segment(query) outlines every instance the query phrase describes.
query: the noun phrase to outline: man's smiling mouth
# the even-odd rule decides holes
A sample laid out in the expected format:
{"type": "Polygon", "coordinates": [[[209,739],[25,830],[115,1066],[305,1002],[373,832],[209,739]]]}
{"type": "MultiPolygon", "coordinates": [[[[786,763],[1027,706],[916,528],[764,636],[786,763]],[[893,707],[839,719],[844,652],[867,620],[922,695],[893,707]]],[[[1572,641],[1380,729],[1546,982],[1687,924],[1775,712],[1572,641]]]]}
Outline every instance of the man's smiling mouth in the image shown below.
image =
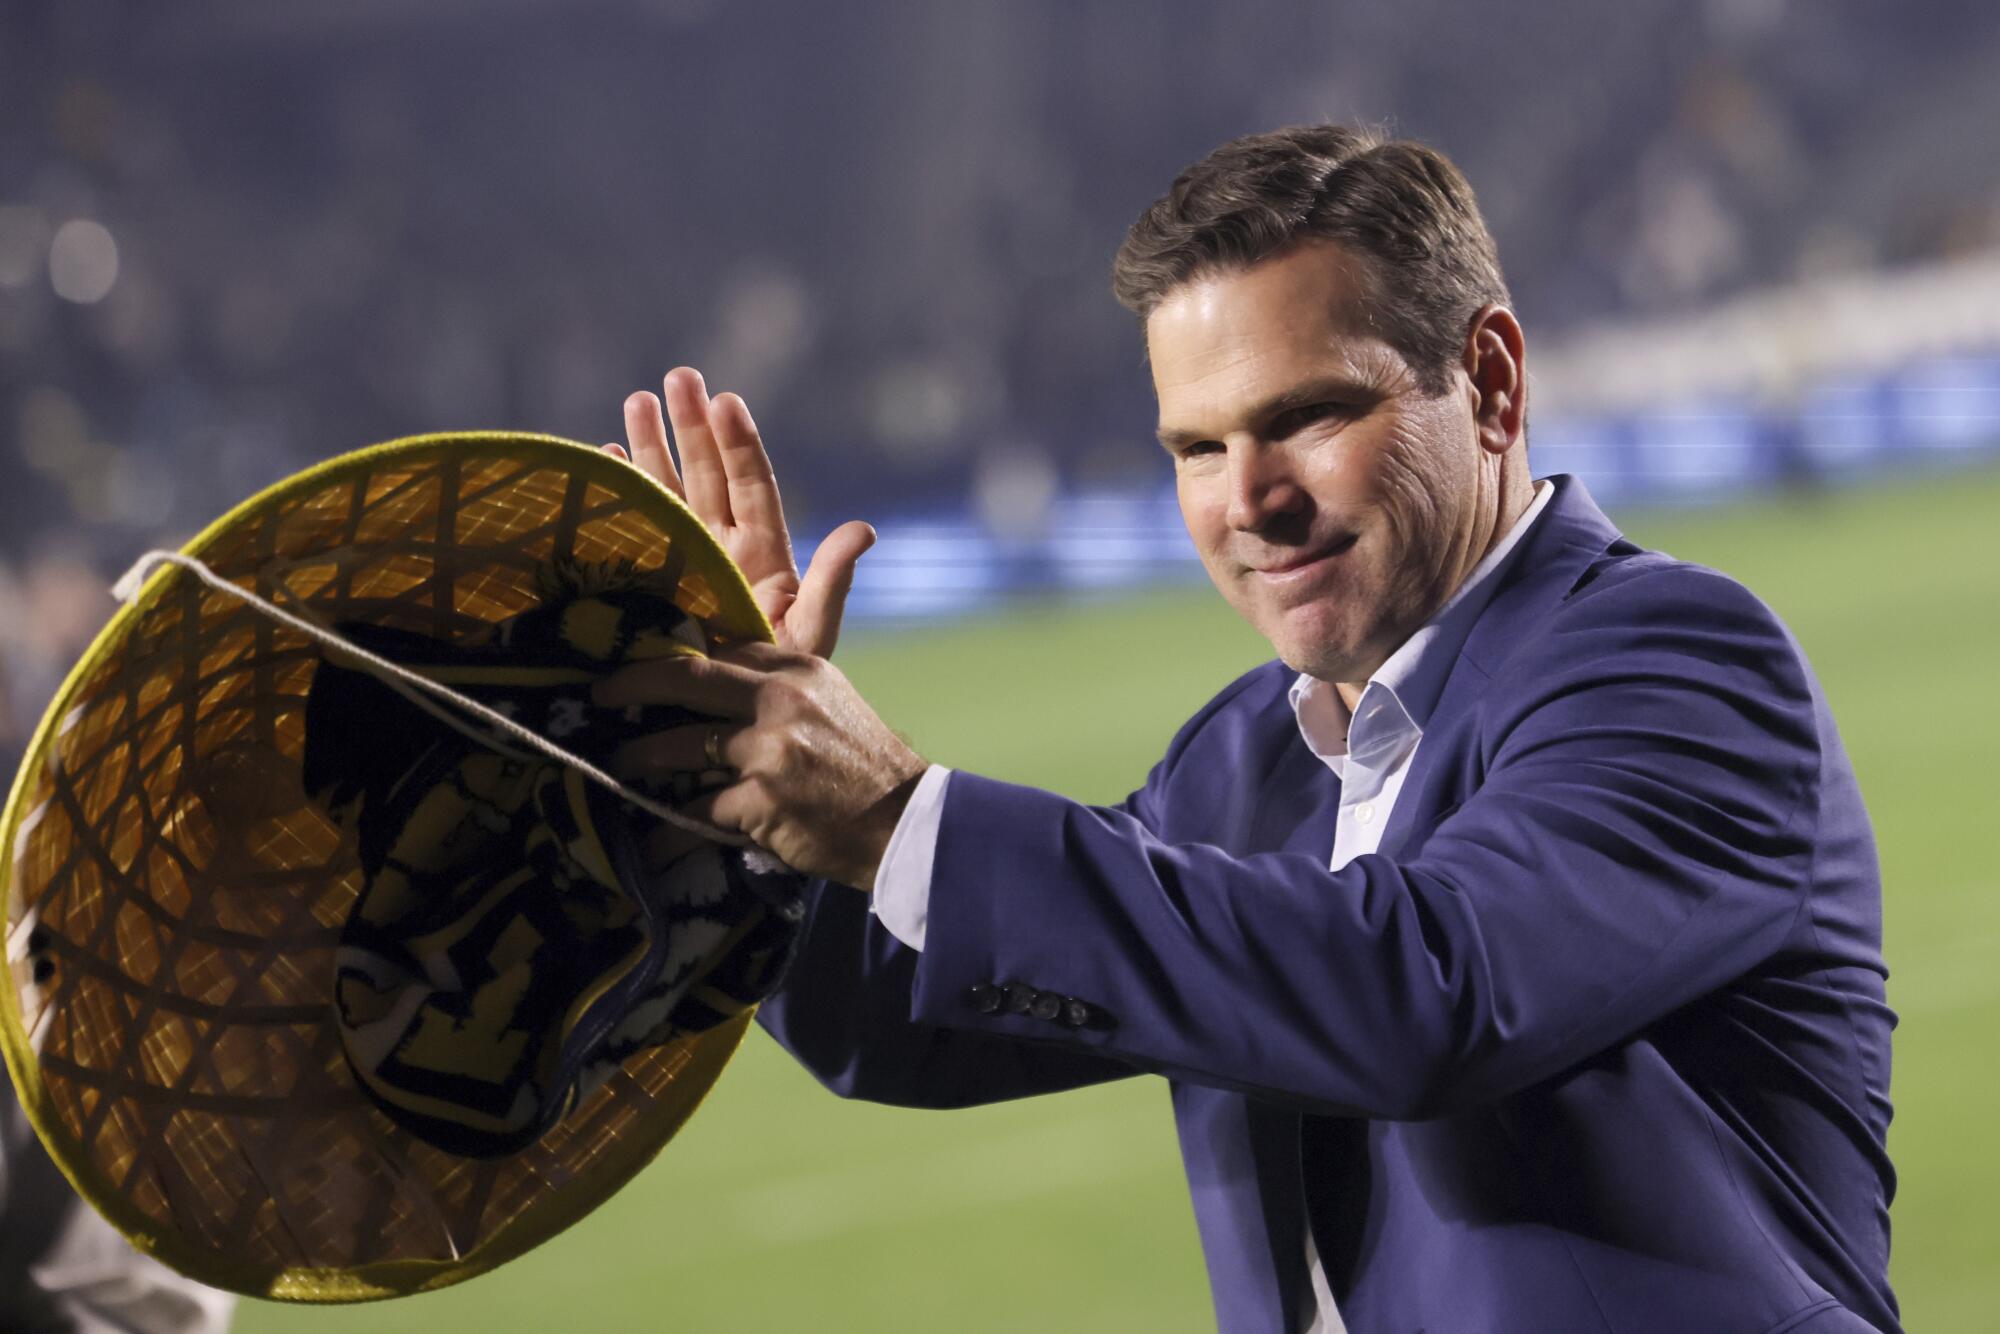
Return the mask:
{"type": "Polygon", "coordinates": [[[1261,566],[1251,565],[1251,570],[1268,578],[1275,578],[1304,572],[1323,561],[1332,559],[1344,554],[1356,544],[1360,534],[1351,532],[1339,536],[1330,544],[1317,550],[1280,563],[1261,566]]]}

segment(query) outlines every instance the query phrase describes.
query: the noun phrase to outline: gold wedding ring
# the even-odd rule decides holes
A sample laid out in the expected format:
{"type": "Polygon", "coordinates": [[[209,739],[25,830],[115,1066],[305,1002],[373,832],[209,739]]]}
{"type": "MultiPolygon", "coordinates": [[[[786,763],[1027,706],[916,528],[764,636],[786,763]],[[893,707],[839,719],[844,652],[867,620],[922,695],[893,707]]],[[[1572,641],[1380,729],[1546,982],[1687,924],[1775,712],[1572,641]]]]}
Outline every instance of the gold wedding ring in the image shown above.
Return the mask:
{"type": "Polygon", "coordinates": [[[721,742],[720,729],[712,727],[706,736],[704,754],[709,769],[723,769],[727,767],[721,752],[721,742]]]}

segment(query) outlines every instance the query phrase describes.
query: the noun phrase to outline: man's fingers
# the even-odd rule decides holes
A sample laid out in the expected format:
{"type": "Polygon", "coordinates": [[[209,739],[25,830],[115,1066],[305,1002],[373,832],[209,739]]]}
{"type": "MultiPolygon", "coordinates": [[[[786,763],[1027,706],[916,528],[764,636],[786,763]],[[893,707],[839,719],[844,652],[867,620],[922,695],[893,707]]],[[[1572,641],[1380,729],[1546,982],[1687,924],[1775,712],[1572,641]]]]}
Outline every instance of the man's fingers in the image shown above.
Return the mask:
{"type": "Polygon", "coordinates": [[[711,658],[679,657],[641,662],[625,668],[596,683],[592,692],[593,702],[600,707],[615,708],[637,705],[672,704],[730,720],[752,718],[763,674],[752,668],[711,658]]]}
{"type": "Polygon", "coordinates": [[[743,728],[719,722],[702,722],[670,728],[625,742],[615,752],[612,763],[613,774],[625,780],[643,779],[676,773],[700,773],[715,769],[740,769],[741,762],[731,754],[731,747],[743,734],[743,728]],[[715,755],[709,753],[711,735],[715,740],[715,755]]]}
{"type": "Polygon", "coordinates": [[[629,462],[630,454],[624,446],[616,442],[608,442],[600,447],[602,451],[629,462]]]}
{"type": "Polygon", "coordinates": [[[849,521],[829,535],[820,545],[801,584],[797,598],[785,615],[785,629],[792,648],[821,657],[830,657],[836,645],[847,600],[860,556],[873,546],[878,537],[874,529],[863,521],[849,521]]]}
{"type": "Polygon", "coordinates": [[[725,476],[733,522],[773,544],[784,556],[789,557],[789,543],[775,475],[748,407],[734,392],[717,395],[710,405],[710,422],[725,476]]]}
{"type": "Polygon", "coordinates": [[[628,396],[624,403],[624,414],[630,459],[667,488],[685,497],[685,490],[673,463],[659,400],[649,392],[641,391],[628,396]]]}
{"type": "Polygon", "coordinates": [[[759,786],[752,783],[738,782],[701,798],[700,803],[705,809],[696,817],[718,828],[749,832],[770,815],[770,802],[759,786]]]}
{"type": "Polygon", "coordinates": [[[702,377],[693,368],[682,366],[670,371],[664,379],[665,401],[686,484],[685,497],[698,518],[716,533],[734,524],[726,476],[712,428],[710,404],[702,377]]]}
{"type": "Polygon", "coordinates": [[[710,790],[674,807],[677,812],[689,818],[723,830],[746,832],[752,821],[768,812],[768,801],[752,783],[738,782],[725,787],[710,790]]]}

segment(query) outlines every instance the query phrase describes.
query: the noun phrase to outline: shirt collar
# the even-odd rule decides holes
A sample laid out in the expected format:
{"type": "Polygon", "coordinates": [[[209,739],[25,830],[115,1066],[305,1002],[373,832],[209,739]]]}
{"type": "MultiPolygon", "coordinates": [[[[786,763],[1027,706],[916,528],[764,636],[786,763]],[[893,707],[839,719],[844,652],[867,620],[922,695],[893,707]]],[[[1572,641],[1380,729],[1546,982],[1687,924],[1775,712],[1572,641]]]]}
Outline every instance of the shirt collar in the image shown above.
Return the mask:
{"type": "Polygon", "coordinates": [[[1537,482],[1532,503],[1499,542],[1493,546],[1439,610],[1391,654],[1365,685],[1351,730],[1349,712],[1331,684],[1301,673],[1291,685],[1288,696],[1307,746],[1343,779],[1351,741],[1353,760],[1379,771],[1393,766],[1422,735],[1461,647],[1493,594],[1509,559],[1555,492],[1552,482],[1537,482]]]}

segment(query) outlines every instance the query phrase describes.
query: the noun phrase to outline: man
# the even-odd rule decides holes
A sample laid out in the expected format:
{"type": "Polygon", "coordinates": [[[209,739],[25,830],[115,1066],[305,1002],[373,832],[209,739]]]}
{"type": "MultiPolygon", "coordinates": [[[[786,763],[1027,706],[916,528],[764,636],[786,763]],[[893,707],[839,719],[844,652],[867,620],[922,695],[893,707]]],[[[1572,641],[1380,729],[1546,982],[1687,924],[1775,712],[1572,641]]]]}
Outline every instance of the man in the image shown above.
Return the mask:
{"type": "MultiPolygon", "coordinates": [[[[838,1093],[912,1105],[955,1107],[1155,1070],[1169,1078],[1219,1322],[1226,1330],[1758,1332],[1896,1329],[1887,1265],[1888,1040],[1873,837],[1831,719],[1804,658],[1777,619],[1736,583],[1625,542],[1574,479],[1528,477],[1525,343],[1468,184],[1437,152],[1323,125],[1238,140],[1189,169],[1132,229],[1116,265],[1119,296],[1141,316],[1183,515],[1213,582],[1279,656],[1226,688],[1183,728],[1141,791],[1111,810],[925,765],[826,661],[866,526],[837,530],[801,584],[789,561],[770,468],[744,406],[683,368],[665,382],[691,502],[740,557],[780,627],[780,647],[632,669],[599,687],[603,704],[675,699],[726,720],[633,740],[620,759],[628,774],[727,766],[735,780],[692,809],[831,883],[820,891],[801,958],[765,1026],[838,1093]]],[[[677,486],[656,402],[628,400],[628,437],[637,460],[677,486]]]]}

